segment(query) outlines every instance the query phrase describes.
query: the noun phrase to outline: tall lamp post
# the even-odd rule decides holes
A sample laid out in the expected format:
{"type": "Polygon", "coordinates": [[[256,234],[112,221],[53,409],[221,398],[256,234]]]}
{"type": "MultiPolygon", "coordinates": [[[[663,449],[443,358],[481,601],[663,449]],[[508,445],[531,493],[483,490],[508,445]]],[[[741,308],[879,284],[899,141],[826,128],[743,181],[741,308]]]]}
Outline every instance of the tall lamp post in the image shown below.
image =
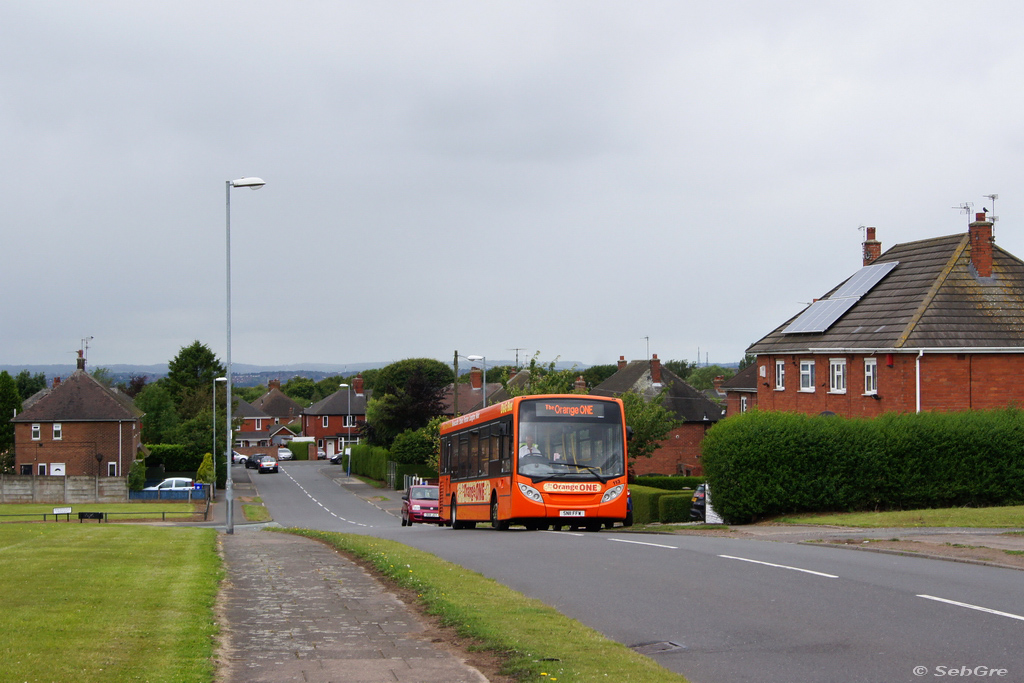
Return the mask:
{"type": "Polygon", "coordinates": [[[481,355],[471,355],[466,357],[470,362],[482,361],[483,367],[483,374],[482,379],[483,383],[482,390],[482,408],[486,408],[487,404],[487,389],[486,374],[487,370],[486,357],[481,355]]]}
{"type": "Polygon", "coordinates": [[[348,401],[348,406],[345,427],[346,427],[345,448],[348,452],[348,463],[346,476],[351,477],[351,451],[348,443],[349,441],[348,437],[350,434],[351,412],[351,391],[350,386],[346,383],[341,383],[339,387],[346,389],[348,401]]]}
{"type": "Polygon", "coordinates": [[[262,179],[255,177],[244,177],[239,179],[226,181],[226,315],[227,337],[226,366],[226,456],[229,460],[225,491],[226,505],[226,532],[232,535],[234,530],[233,519],[233,494],[232,479],[230,475],[230,457],[233,439],[232,428],[232,372],[231,349],[231,273],[230,204],[232,188],[247,187],[253,190],[263,187],[265,183],[262,179]]]}
{"type": "MultiPolygon", "coordinates": [[[[218,377],[213,380],[213,392],[212,410],[213,416],[212,420],[213,430],[213,444],[211,454],[215,466],[216,456],[216,386],[218,382],[226,382],[226,377],[218,377]]],[[[230,450],[227,465],[227,479],[231,479],[231,472],[230,465],[231,465],[230,450]]],[[[215,491],[215,482],[211,490],[211,498],[215,491]]]]}

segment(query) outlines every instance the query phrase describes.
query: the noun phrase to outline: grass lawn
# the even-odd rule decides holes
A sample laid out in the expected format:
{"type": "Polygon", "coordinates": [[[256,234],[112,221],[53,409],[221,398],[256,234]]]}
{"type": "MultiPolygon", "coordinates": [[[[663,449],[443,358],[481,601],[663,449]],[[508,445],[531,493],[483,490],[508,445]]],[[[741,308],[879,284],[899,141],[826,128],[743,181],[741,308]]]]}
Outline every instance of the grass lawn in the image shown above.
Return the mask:
{"type": "Polygon", "coordinates": [[[877,512],[841,513],[812,513],[786,516],[771,520],[776,523],[799,524],[814,524],[859,527],[952,527],[1003,528],[1024,527],[1024,505],[1004,507],[974,508],[954,508],[877,512]]]}
{"type": "Polygon", "coordinates": [[[445,624],[456,628],[460,634],[475,639],[482,647],[502,655],[506,663],[502,672],[525,682],[556,681],[562,683],[628,682],[633,683],[686,683],[685,678],[570,618],[539,601],[531,599],[496,582],[425,552],[396,542],[364,536],[296,529],[288,529],[292,533],[319,539],[369,562],[379,571],[404,587],[414,589],[429,612],[439,616],[445,624]]]}
{"type": "Polygon", "coordinates": [[[29,503],[0,504],[0,523],[14,521],[20,522],[29,521],[42,521],[44,513],[48,515],[47,521],[53,521],[53,509],[61,507],[72,507],[71,519],[77,524],[77,512],[104,512],[117,513],[110,516],[111,521],[150,519],[161,519],[161,512],[174,512],[173,519],[181,521],[186,514],[197,513],[201,514],[206,504],[202,502],[140,501],[136,502],[110,503],[60,504],[49,503],[45,504],[29,503]]]}
{"type": "Polygon", "coordinates": [[[222,572],[214,529],[170,528],[131,525],[41,524],[0,524],[0,634],[0,680],[15,682],[91,682],[114,683],[133,681],[209,683],[213,675],[213,649],[216,627],[212,610],[222,572]]]}

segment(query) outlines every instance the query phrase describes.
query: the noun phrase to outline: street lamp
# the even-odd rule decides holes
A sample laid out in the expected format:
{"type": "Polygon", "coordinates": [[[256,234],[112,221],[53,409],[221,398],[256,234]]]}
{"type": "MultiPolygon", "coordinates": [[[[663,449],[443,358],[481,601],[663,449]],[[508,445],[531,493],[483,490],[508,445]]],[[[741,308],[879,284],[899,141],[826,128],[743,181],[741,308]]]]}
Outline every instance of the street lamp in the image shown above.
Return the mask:
{"type": "Polygon", "coordinates": [[[346,427],[345,446],[346,450],[348,450],[348,463],[346,476],[351,477],[351,450],[348,444],[348,436],[350,436],[351,408],[351,391],[349,385],[346,383],[341,383],[339,387],[346,389],[348,400],[348,409],[345,426],[346,427]]]}
{"type": "MultiPolygon", "coordinates": [[[[212,406],[213,416],[212,420],[213,430],[213,445],[211,453],[211,457],[215,466],[216,458],[216,384],[219,382],[226,382],[226,377],[218,377],[213,380],[213,399],[212,406]]],[[[227,478],[231,479],[231,471],[230,467],[231,463],[230,452],[229,453],[227,464],[227,478]]],[[[210,493],[212,498],[215,491],[215,481],[210,493]]]]}
{"type": "MultiPolygon", "coordinates": [[[[226,455],[230,458],[233,437],[232,432],[232,380],[231,341],[231,273],[230,206],[231,192],[232,188],[245,187],[255,190],[263,187],[265,183],[262,179],[254,177],[244,177],[239,179],[226,181],[226,316],[227,338],[226,363],[226,455]]],[[[226,506],[226,532],[232,535],[234,530],[233,519],[233,493],[232,480],[229,467],[225,490],[226,506]]]]}
{"type": "Polygon", "coordinates": [[[470,362],[482,361],[483,365],[483,374],[482,378],[483,382],[482,391],[482,407],[486,409],[487,403],[487,389],[486,374],[487,368],[485,356],[477,355],[471,355],[466,357],[470,362]]]}

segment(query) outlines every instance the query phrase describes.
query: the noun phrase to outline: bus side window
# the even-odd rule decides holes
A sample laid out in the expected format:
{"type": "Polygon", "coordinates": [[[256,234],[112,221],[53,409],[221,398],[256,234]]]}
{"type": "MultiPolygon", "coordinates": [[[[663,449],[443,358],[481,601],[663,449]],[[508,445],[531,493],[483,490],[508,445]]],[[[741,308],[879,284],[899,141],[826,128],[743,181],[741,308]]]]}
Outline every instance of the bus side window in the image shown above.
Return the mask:
{"type": "Polygon", "coordinates": [[[511,422],[501,423],[504,428],[500,430],[501,434],[500,439],[500,451],[501,469],[502,473],[510,473],[512,470],[512,437],[511,422]]]}

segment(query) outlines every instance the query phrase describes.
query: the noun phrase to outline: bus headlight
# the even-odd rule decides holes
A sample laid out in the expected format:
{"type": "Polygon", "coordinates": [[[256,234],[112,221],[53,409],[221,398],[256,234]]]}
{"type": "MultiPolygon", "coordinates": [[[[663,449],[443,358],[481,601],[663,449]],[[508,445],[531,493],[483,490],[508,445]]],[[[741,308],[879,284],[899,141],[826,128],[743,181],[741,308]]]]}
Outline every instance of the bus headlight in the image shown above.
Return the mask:
{"type": "Polygon", "coordinates": [[[520,490],[526,498],[538,503],[542,503],[543,501],[541,494],[537,489],[522,483],[518,484],[520,490]]]}
{"type": "Polygon", "coordinates": [[[604,494],[601,502],[606,503],[615,499],[621,494],[625,486],[621,484],[607,490],[604,494]]]}

